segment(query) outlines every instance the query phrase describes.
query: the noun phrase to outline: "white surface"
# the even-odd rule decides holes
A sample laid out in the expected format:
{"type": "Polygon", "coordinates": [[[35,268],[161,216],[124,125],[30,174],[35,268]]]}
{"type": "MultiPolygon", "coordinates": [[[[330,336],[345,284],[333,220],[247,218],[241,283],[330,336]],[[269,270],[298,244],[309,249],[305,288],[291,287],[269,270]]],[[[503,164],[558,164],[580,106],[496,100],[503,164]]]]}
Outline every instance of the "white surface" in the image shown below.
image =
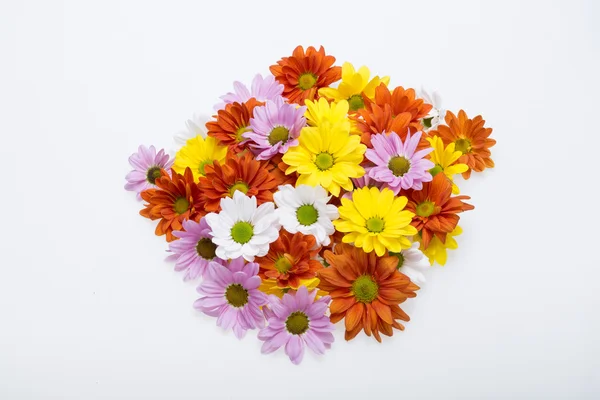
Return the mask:
{"type": "Polygon", "coordinates": [[[103,1],[92,2],[2,1],[0,5],[0,156],[4,169],[0,200],[0,399],[180,399],[427,398],[431,399],[592,398],[600,397],[598,295],[600,288],[597,175],[599,59],[598,3],[593,1],[533,2],[332,2],[307,0],[299,2],[137,2],[103,1]],[[298,45],[321,44],[339,60],[368,65],[375,73],[392,76],[392,85],[440,88],[447,108],[484,116],[499,143],[492,151],[497,167],[460,184],[477,208],[460,219],[465,232],[446,267],[429,270],[427,286],[405,305],[412,319],[405,330],[379,344],[363,336],[348,344],[339,331],[333,349],[323,358],[308,355],[300,367],[293,366],[282,353],[264,357],[253,332],[240,342],[191,308],[196,295],[193,285],[183,283],[164,260],[166,243],[153,234],[153,224],[136,214],[141,206],[123,187],[128,156],[142,143],[170,148],[172,135],[194,111],[210,112],[218,96],[230,90],[235,79],[247,82],[298,45]]]}

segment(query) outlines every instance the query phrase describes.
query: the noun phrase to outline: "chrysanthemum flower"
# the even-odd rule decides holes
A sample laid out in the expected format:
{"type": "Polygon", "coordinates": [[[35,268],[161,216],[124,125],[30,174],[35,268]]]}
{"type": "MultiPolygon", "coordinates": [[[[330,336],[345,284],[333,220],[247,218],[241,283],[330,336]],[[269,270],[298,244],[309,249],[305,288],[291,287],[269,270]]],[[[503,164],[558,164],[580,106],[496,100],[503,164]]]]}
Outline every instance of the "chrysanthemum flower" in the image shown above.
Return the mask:
{"type": "Polygon", "coordinates": [[[442,108],[442,102],[441,97],[437,91],[431,92],[426,91],[423,87],[417,94],[417,98],[422,98],[426,104],[433,105],[430,111],[421,121],[425,132],[427,132],[431,129],[436,129],[440,122],[444,120],[445,116],[446,110],[442,108]]]}
{"type": "Polygon", "coordinates": [[[216,245],[212,241],[211,229],[203,217],[198,223],[192,220],[183,221],[183,231],[172,231],[173,236],[180,239],[174,241],[169,244],[169,251],[173,253],[169,258],[176,260],[175,271],[185,271],[184,280],[192,280],[203,276],[207,269],[209,262],[214,261],[219,263],[223,261],[216,257],[216,245]]]}
{"type": "Polygon", "coordinates": [[[306,110],[306,106],[298,107],[293,104],[286,104],[281,97],[272,101],[267,101],[265,105],[254,109],[254,116],[250,121],[251,131],[244,133],[243,136],[252,141],[249,145],[255,155],[257,160],[266,160],[271,158],[278,153],[284,153],[291,147],[298,145],[298,139],[301,130],[306,124],[306,120],[304,114],[306,110]]]}
{"type": "Polygon", "coordinates": [[[176,153],[173,169],[179,173],[183,173],[188,166],[191,169],[196,181],[202,176],[205,176],[206,172],[205,167],[208,165],[212,165],[215,160],[222,163],[226,160],[228,152],[228,147],[220,145],[218,141],[213,137],[204,138],[198,134],[196,137],[189,139],[183,147],[176,153]]]}
{"type": "Polygon", "coordinates": [[[428,247],[433,235],[437,236],[443,244],[446,239],[446,235],[454,230],[457,225],[460,218],[457,214],[465,211],[474,209],[475,206],[462,202],[471,198],[463,195],[451,197],[452,185],[449,179],[443,174],[437,174],[432,181],[424,184],[422,190],[410,190],[405,193],[409,200],[406,209],[414,213],[412,224],[421,234],[421,241],[425,250],[428,247]]]}
{"type": "MultiPolygon", "coordinates": [[[[297,291],[297,289],[292,288],[288,286],[286,287],[280,287],[277,280],[273,279],[263,279],[260,287],[258,289],[268,295],[274,295],[280,298],[282,298],[284,294],[297,291]]],[[[318,288],[320,281],[318,278],[314,277],[309,279],[301,279],[298,287],[305,286],[309,291],[316,290],[317,292],[317,298],[328,295],[328,293],[318,288]]]]}
{"type": "Polygon", "coordinates": [[[377,341],[381,342],[380,333],[389,336],[393,335],[393,328],[404,330],[404,326],[397,320],[409,321],[409,316],[397,305],[408,299],[416,296],[415,291],[420,288],[410,281],[408,277],[397,270],[398,260],[397,256],[389,256],[379,257],[372,253],[366,253],[360,249],[346,244],[338,244],[333,251],[325,251],[325,258],[330,266],[319,271],[318,276],[321,280],[320,287],[330,293],[332,300],[330,307],[331,314],[330,318],[333,324],[345,318],[345,340],[352,340],[362,329],[369,336],[373,335],[377,341]]]}
{"type": "Polygon", "coordinates": [[[402,273],[409,277],[411,281],[420,286],[424,284],[426,280],[423,271],[430,267],[430,264],[421,250],[419,250],[420,242],[413,242],[410,248],[402,250],[400,253],[391,253],[389,254],[398,257],[399,261],[397,268],[402,273]]]}
{"type": "MultiPolygon", "coordinates": [[[[372,167],[365,167],[365,175],[359,178],[354,178],[352,179],[355,189],[366,187],[370,188],[375,187],[381,191],[383,188],[387,187],[385,183],[373,179],[369,177],[369,172],[372,167]]],[[[351,200],[352,198],[352,192],[345,192],[342,197],[351,200]]]]}
{"type": "Polygon", "coordinates": [[[290,185],[295,186],[297,181],[298,175],[297,173],[293,173],[288,175],[287,176],[285,172],[287,171],[288,165],[282,161],[282,154],[278,153],[271,158],[268,162],[269,171],[277,183],[277,185],[290,185]]]}
{"type": "Polygon", "coordinates": [[[219,110],[215,117],[216,121],[209,121],[206,125],[208,130],[207,134],[217,139],[221,144],[229,147],[234,153],[238,153],[244,150],[247,139],[243,137],[244,133],[250,131],[250,120],[253,116],[254,108],[260,104],[253,97],[246,102],[242,103],[235,102],[226,105],[225,109],[219,110]]]}
{"type": "Polygon", "coordinates": [[[220,203],[221,213],[210,213],[206,215],[206,220],[211,229],[210,233],[213,237],[213,243],[217,245],[215,252],[217,257],[225,260],[243,257],[249,261],[253,261],[255,256],[265,256],[269,250],[269,244],[278,239],[280,226],[274,211],[274,204],[270,202],[265,203],[257,207],[256,196],[248,197],[241,192],[236,191],[232,198],[223,198],[220,203]]]}
{"type": "Polygon", "coordinates": [[[275,212],[278,217],[280,223],[287,232],[294,233],[299,232],[305,235],[312,235],[316,241],[315,246],[328,245],[330,242],[330,237],[335,231],[332,221],[338,218],[339,214],[336,207],[328,203],[331,198],[322,186],[318,186],[299,185],[295,188],[291,185],[284,185],[272,196],[277,207],[275,212]]]}
{"type": "Polygon", "coordinates": [[[455,144],[451,143],[444,147],[444,144],[441,138],[437,136],[427,138],[433,149],[429,156],[430,160],[435,164],[434,168],[429,172],[434,176],[438,173],[443,172],[452,183],[452,193],[457,194],[460,192],[458,186],[454,183],[453,178],[455,174],[463,173],[468,170],[468,165],[455,162],[463,155],[460,151],[455,151],[455,144]]]}
{"type": "Polygon", "coordinates": [[[341,67],[334,67],[335,57],[326,55],[323,46],[318,51],[310,45],[305,52],[302,46],[299,46],[294,49],[292,56],[288,57],[284,57],[274,65],[270,66],[270,71],[280,83],[284,85],[283,96],[287,98],[290,103],[295,103],[303,105],[305,100],[314,100],[318,95],[318,90],[331,84],[341,78],[341,67]]]}
{"type": "Polygon", "coordinates": [[[351,111],[353,112],[364,107],[363,95],[369,99],[373,99],[375,95],[375,89],[381,84],[388,85],[390,78],[387,76],[382,77],[376,76],[370,80],[370,70],[365,66],[360,67],[357,72],[350,62],[345,62],[342,67],[342,80],[337,88],[323,88],[319,90],[319,95],[334,101],[347,100],[351,111]]]}
{"type": "Polygon", "coordinates": [[[257,263],[245,263],[244,258],[237,258],[230,261],[227,267],[215,262],[210,263],[204,280],[196,290],[203,296],[194,302],[194,307],[200,311],[210,316],[217,317],[217,325],[227,330],[232,329],[237,338],[241,339],[249,329],[262,328],[264,324],[264,316],[259,308],[267,304],[267,296],[258,290],[261,280],[257,275],[259,267],[257,263]]]}
{"type": "Polygon", "coordinates": [[[262,354],[268,354],[285,345],[285,352],[294,364],[299,364],[302,360],[306,346],[317,354],[324,354],[325,350],[330,348],[334,340],[332,332],[336,329],[329,319],[325,314],[330,297],[326,296],[315,301],[316,291],[308,292],[307,287],[301,286],[296,293],[286,293],[281,300],[273,295],[269,299],[269,307],[272,313],[268,320],[267,326],[259,332],[258,338],[265,342],[262,347],[262,354]]]}
{"type": "MultiPolygon", "coordinates": [[[[274,75],[268,75],[263,78],[261,74],[257,74],[252,81],[251,88],[249,89],[242,83],[238,81],[234,81],[234,92],[230,92],[221,97],[225,104],[238,103],[244,103],[253,98],[262,103],[269,101],[273,101],[281,97],[284,89],[283,85],[276,81],[274,75]]],[[[223,108],[220,104],[218,108],[219,109],[223,108]]]]}
{"type": "Polygon", "coordinates": [[[142,192],[141,196],[147,203],[140,212],[141,215],[152,220],[160,220],[155,230],[157,236],[165,235],[168,243],[176,239],[172,234],[172,230],[182,230],[184,220],[191,220],[198,221],[205,213],[200,200],[200,192],[197,185],[194,180],[192,172],[188,167],[182,175],[175,171],[171,171],[171,176],[164,170],[160,170],[161,176],[155,179],[155,183],[158,189],[150,189],[142,192]]]}
{"type": "Polygon", "coordinates": [[[393,192],[385,187],[382,191],[376,188],[364,188],[352,191],[352,200],[341,198],[342,206],[338,208],[340,219],[333,222],[338,231],[347,233],[341,240],[345,243],[351,243],[369,253],[373,251],[379,256],[383,256],[387,250],[397,252],[410,247],[411,243],[406,236],[416,235],[417,231],[411,224],[414,213],[403,209],[407,203],[407,198],[403,196],[395,197],[393,192]]]}
{"type": "Polygon", "coordinates": [[[169,170],[173,163],[168,154],[162,149],[157,153],[154,146],[147,147],[140,145],[137,153],[132,154],[129,158],[129,163],[134,169],[126,175],[127,183],[124,185],[126,190],[135,192],[139,201],[141,198],[141,193],[148,189],[156,188],[155,182],[157,178],[161,176],[161,169],[169,170]]]}
{"type": "Polygon", "coordinates": [[[207,134],[206,124],[210,118],[208,116],[201,114],[194,113],[191,119],[188,119],[185,123],[185,128],[175,133],[173,137],[174,143],[175,144],[174,153],[177,153],[182,147],[186,145],[189,139],[196,138],[199,134],[202,138],[206,138],[207,134]]]}
{"type": "MultiPolygon", "coordinates": [[[[447,234],[445,242],[442,242],[437,236],[433,236],[427,248],[423,248],[422,242],[420,248],[428,258],[431,266],[435,262],[442,266],[444,266],[447,260],[447,250],[454,250],[458,248],[458,244],[454,237],[460,235],[463,231],[461,227],[457,225],[453,231],[447,234]]],[[[417,240],[421,240],[420,236],[416,236],[417,240]]]]}
{"type": "Polygon", "coordinates": [[[492,128],[484,128],[485,121],[480,115],[470,120],[464,111],[460,110],[457,117],[448,110],[445,119],[447,126],[443,125],[439,125],[437,129],[429,132],[431,136],[438,135],[446,145],[453,143],[455,144],[455,150],[463,153],[461,157],[458,159],[458,163],[463,163],[468,165],[469,169],[462,173],[463,178],[469,179],[472,171],[480,172],[487,168],[492,168],[494,165],[489,148],[493,147],[497,142],[489,137],[492,132],[492,128]]]}
{"type": "Polygon", "coordinates": [[[371,140],[373,148],[366,151],[365,157],[376,165],[369,170],[369,176],[374,179],[386,183],[387,187],[397,195],[401,189],[410,189],[421,190],[423,182],[428,182],[433,179],[429,171],[435,166],[432,161],[423,158],[434,149],[428,148],[421,150],[415,151],[420,141],[422,133],[418,132],[411,137],[410,132],[407,136],[404,142],[393,131],[389,134],[383,133],[372,136],[371,140]]]}
{"type": "Polygon", "coordinates": [[[260,266],[260,275],[262,279],[275,279],[280,287],[290,287],[294,289],[298,288],[302,279],[310,279],[315,277],[317,271],[324,267],[315,257],[320,252],[320,247],[316,245],[316,239],[312,236],[299,233],[292,234],[282,229],[279,233],[279,238],[270,245],[269,251],[265,256],[254,259],[260,266]]]}

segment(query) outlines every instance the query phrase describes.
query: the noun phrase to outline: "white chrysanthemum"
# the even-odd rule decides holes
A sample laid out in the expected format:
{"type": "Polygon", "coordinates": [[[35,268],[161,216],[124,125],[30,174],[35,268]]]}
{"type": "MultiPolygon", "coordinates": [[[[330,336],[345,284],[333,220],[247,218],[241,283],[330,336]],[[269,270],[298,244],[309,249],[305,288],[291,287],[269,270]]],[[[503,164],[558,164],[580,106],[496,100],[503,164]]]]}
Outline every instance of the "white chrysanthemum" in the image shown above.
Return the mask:
{"type": "Polygon", "coordinates": [[[410,248],[403,250],[399,254],[395,254],[400,258],[399,267],[399,271],[409,277],[412,282],[420,286],[426,282],[426,280],[423,271],[430,267],[430,264],[427,258],[419,249],[420,243],[415,241],[410,248]]]}
{"type": "Polygon", "coordinates": [[[174,141],[174,154],[181,149],[181,147],[185,146],[188,140],[194,138],[199,135],[206,139],[207,133],[206,124],[210,118],[208,116],[201,114],[196,114],[195,112],[191,119],[189,119],[185,122],[186,128],[179,131],[175,133],[173,137],[174,141]]]}
{"type": "Polygon", "coordinates": [[[312,235],[316,238],[317,245],[330,245],[330,237],[335,231],[332,221],[340,217],[337,208],[333,205],[327,204],[331,197],[327,195],[327,191],[323,187],[319,186],[300,185],[295,188],[291,185],[279,186],[279,191],[273,195],[276,204],[278,208],[275,211],[280,223],[288,232],[293,233],[299,232],[306,235],[312,235]]]}
{"type": "Polygon", "coordinates": [[[427,103],[433,106],[431,110],[427,116],[423,120],[423,124],[425,131],[429,131],[431,129],[436,129],[439,124],[444,121],[446,110],[442,108],[442,102],[441,97],[437,91],[429,92],[422,87],[418,93],[418,97],[422,99],[427,103]]]}
{"type": "Polygon", "coordinates": [[[258,207],[256,197],[248,197],[239,191],[235,191],[233,198],[224,198],[220,201],[221,213],[208,213],[205,218],[211,230],[210,234],[214,236],[212,242],[217,245],[216,256],[224,260],[242,257],[248,261],[253,261],[255,256],[265,256],[269,250],[269,244],[278,239],[280,226],[274,210],[274,204],[270,202],[265,203],[258,207]]]}

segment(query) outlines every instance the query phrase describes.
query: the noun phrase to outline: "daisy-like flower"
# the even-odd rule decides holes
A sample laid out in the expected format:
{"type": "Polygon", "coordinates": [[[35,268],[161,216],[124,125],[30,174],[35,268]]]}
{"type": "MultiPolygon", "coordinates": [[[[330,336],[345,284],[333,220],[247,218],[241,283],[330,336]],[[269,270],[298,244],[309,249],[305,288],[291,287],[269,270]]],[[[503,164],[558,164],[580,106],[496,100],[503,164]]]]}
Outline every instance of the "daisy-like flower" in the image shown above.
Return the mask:
{"type": "Polygon", "coordinates": [[[249,145],[258,160],[266,160],[271,158],[278,153],[284,153],[291,147],[298,145],[298,137],[302,128],[306,125],[306,120],[304,114],[306,110],[306,106],[298,107],[296,105],[284,103],[284,99],[280,97],[272,101],[267,101],[265,105],[254,109],[254,116],[250,121],[251,131],[244,133],[243,136],[252,141],[249,145]]]}
{"type": "Polygon", "coordinates": [[[402,250],[400,253],[391,253],[389,254],[398,257],[399,261],[397,268],[402,273],[409,277],[411,281],[420,286],[422,286],[426,281],[423,271],[430,267],[430,264],[421,250],[419,250],[420,242],[413,242],[410,248],[402,250]]]}
{"type": "MultiPolygon", "coordinates": [[[[267,295],[274,295],[280,298],[282,298],[284,294],[288,293],[292,293],[298,290],[288,286],[286,287],[280,287],[278,281],[274,279],[263,279],[260,287],[258,288],[267,295]]],[[[306,287],[309,291],[316,290],[317,292],[317,298],[328,295],[328,293],[318,288],[320,280],[315,277],[308,279],[301,279],[298,287],[306,287]]]]}
{"type": "Polygon", "coordinates": [[[331,297],[325,296],[315,301],[316,291],[308,292],[307,287],[301,286],[296,293],[286,293],[281,300],[273,295],[269,299],[269,307],[272,312],[269,317],[267,326],[259,331],[258,338],[265,342],[262,347],[262,353],[267,354],[275,351],[285,345],[285,352],[293,363],[297,365],[302,361],[306,346],[315,353],[322,355],[329,349],[334,340],[332,332],[336,329],[329,319],[325,314],[331,297]]]}
{"type": "Polygon", "coordinates": [[[298,288],[302,279],[311,279],[315,277],[317,271],[324,266],[315,258],[320,250],[320,246],[316,246],[316,239],[312,236],[299,233],[292,234],[282,229],[279,234],[279,238],[270,245],[269,251],[265,256],[254,259],[260,266],[260,275],[262,279],[275,279],[280,287],[290,287],[294,289],[298,288]]]}
{"type": "Polygon", "coordinates": [[[460,190],[453,180],[455,174],[463,173],[468,170],[468,165],[455,162],[463,155],[460,151],[455,151],[455,144],[451,143],[444,147],[444,144],[441,138],[437,136],[427,138],[433,149],[429,156],[430,160],[435,164],[434,168],[430,170],[431,175],[434,176],[442,171],[452,183],[452,194],[459,194],[460,190]]]}
{"type": "Polygon", "coordinates": [[[342,79],[337,88],[323,88],[319,90],[319,95],[326,97],[333,101],[348,100],[350,111],[354,112],[364,107],[363,95],[369,99],[373,99],[375,95],[375,89],[381,84],[388,85],[390,78],[387,76],[382,77],[376,76],[370,80],[370,70],[365,66],[360,67],[357,72],[350,62],[345,62],[342,67],[342,79]]]}
{"type": "Polygon", "coordinates": [[[215,137],[204,137],[198,134],[196,137],[189,139],[186,143],[176,154],[173,169],[179,173],[183,173],[188,166],[191,169],[196,181],[202,176],[206,175],[205,166],[212,165],[215,160],[222,163],[226,160],[228,149],[226,146],[221,146],[215,137]]]}
{"type": "Polygon", "coordinates": [[[241,339],[248,330],[264,327],[264,315],[259,308],[267,304],[267,296],[258,290],[261,280],[257,275],[259,267],[257,263],[245,263],[243,258],[232,259],[226,266],[214,262],[210,263],[204,280],[196,290],[203,296],[194,302],[194,307],[200,311],[210,316],[217,317],[217,325],[226,330],[232,329],[237,338],[241,339]]]}
{"type": "Polygon", "coordinates": [[[277,206],[275,212],[280,223],[287,232],[294,233],[299,232],[305,235],[313,235],[316,241],[315,246],[330,245],[330,237],[335,231],[332,221],[338,218],[339,214],[336,207],[328,203],[331,198],[323,187],[318,186],[299,185],[295,188],[291,185],[279,186],[279,190],[273,196],[274,201],[277,206]]]}
{"type": "Polygon", "coordinates": [[[429,171],[434,167],[434,163],[424,158],[428,154],[434,150],[431,148],[415,151],[420,141],[422,133],[418,132],[411,137],[410,132],[403,143],[399,136],[393,133],[388,134],[384,133],[375,135],[371,137],[373,148],[366,151],[366,158],[376,165],[369,170],[369,176],[373,179],[383,182],[397,195],[401,189],[408,189],[412,188],[416,190],[422,189],[423,182],[428,182],[432,180],[432,176],[429,171]]]}
{"type": "Polygon", "coordinates": [[[172,231],[173,236],[180,239],[174,241],[169,244],[169,251],[173,253],[170,258],[176,260],[175,271],[185,271],[184,280],[192,280],[203,276],[207,269],[208,265],[211,261],[222,262],[222,260],[216,258],[216,245],[212,241],[212,236],[210,233],[210,229],[204,217],[198,223],[192,220],[182,221],[183,231],[172,231]]]}
{"type": "Polygon", "coordinates": [[[157,152],[154,146],[147,147],[140,145],[137,153],[132,154],[129,158],[129,162],[133,169],[126,176],[127,183],[125,185],[126,190],[136,192],[138,200],[141,200],[141,193],[148,189],[156,188],[155,182],[161,175],[161,169],[170,170],[173,163],[168,154],[162,149],[157,152]]]}
{"type": "MultiPolygon", "coordinates": [[[[365,167],[365,175],[359,178],[354,178],[352,179],[355,189],[357,189],[365,187],[369,188],[374,187],[378,188],[381,192],[382,189],[387,187],[386,183],[375,180],[369,177],[369,172],[372,167],[365,167]]],[[[351,200],[352,198],[352,192],[347,192],[341,197],[351,200]]]]}
{"type": "Polygon", "coordinates": [[[175,146],[174,153],[176,153],[186,144],[189,139],[195,138],[200,135],[202,138],[206,138],[207,134],[206,124],[210,118],[208,116],[201,114],[194,113],[191,119],[188,119],[185,123],[185,128],[175,133],[173,137],[175,146]]]}
{"type": "Polygon", "coordinates": [[[397,320],[409,321],[409,316],[397,305],[408,299],[416,296],[415,291],[419,289],[408,277],[397,270],[398,258],[394,256],[379,257],[372,253],[366,253],[360,249],[346,244],[340,244],[335,247],[334,252],[326,251],[324,256],[330,266],[319,271],[320,287],[330,293],[332,300],[330,307],[331,314],[330,319],[333,324],[345,318],[345,340],[351,340],[362,330],[369,336],[373,335],[377,341],[381,342],[380,333],[389,336],[393,336],[393,328],[404,330],[404,326],[397,320]]]}
{"type": "Polygon", "coordinates": [[[274,204],[270,202],[257,206],[256,196],[248,197],[236,190],[232,198],[223,198],[220,203],[221,213],[210,213],[206,215],[206,220],[211,229],[210,233],[213,237],[213,243],[217,245],[215,252],[217,257],[225,260],[243,257],[249,261],[253,261],[255,256],[265,256],[269,250],[269,244],[275,241],[279,236],[279,226],[274,210],[274,204]]]}
{"type": "Polygon", "coordinates": [[[442,108],[442,102],[441,97],[437,91],[429,92],[422,87],[417,96],[425,101],[426,104],[432,105],[432,109],[430,110],[429,114],[422,119],[421,122],[426,132],[432,129],[436,129],[440,122],[444,120],[445,116],[446,110],[442,108]]]}
{"type": "Polygon", "coordinates": [[[244,150],[247,139],[243,137],[243,134],[251,130],[250,124],[250,120],[253,116],[254,108],[260,104],[253,97],[246,102],[242,103],[235,102],[230,104],[227,104],[224,109],[217,111],[216,120],[207,122],[206,126],[208,130],[207,134],[217,139],[221,144],[229,147],[234,153],[238,153],[244,150]]]}
{"type": "Polygon", "coordinates": [[[437,129],[429,132],[431,136],[439,136],[447,146],[450,142],[455,144],[455,150],[462,152],[462,156],[458,159],[458,163],[466,164],[470,169],[462,173],[463,178],[469,179],[472,171],[480,172],[488,168],[493,168],[494,165],[489,148],[493,147],[497,142],[489,137],[492,132],[492,128],[484,128],[485,121],[480,115],[470,120],[464,111],[460,110],[457,116],[449,111],[446,114],[445,121],[447,125],[439,125],[437,129]]]}
{"type": "Polygon", "coordinates": [[[233,197],[234,193],[238,191],[249,196],[255,196],[259,205],[273,200],[273,193],[276,189],[278,183],[269,171],[267,163],[255,160],[251,155],[246,153],[241,156],[232,156],[228,158],[224,164],[217,162],[211,165],[206,165],[205,169],[206,173],[205,177],[200,177],[198,185],[201,191],[201,198],[207,212],[215,212],[220,210],[220,205],[221,199],[228,197],[233,197]]]}
{"type": "Polygon", "coordinates": [[[474,209],[475,206],[462,202],[471,198],[463,195],[451,197],[452,185],[449,179],[443,174],[437,174],[432,181],[424,184],[422,190],[409,190],[406,194],[409,200],[406,209],[414,213],[412,224],[420,233],[421,237],[421,241],[423,249],[427,249],[434,234],[444,244],[447,234],[453,231],[456,227],[460,218],[457,213],[474,209]]]}
{"type": "Polygon", "coordinates": [[[283,95],[291,103],[296,103],[304,106],[304,100],[312,100],[317,97],[319,89],[328,86],[341,78],[341,67],[334,67],[335,57],[326,54],[322,45],[318,51],[312,46],[308,47],[305,52],[303,46],[299,46],[294,49],[292,56],[288,57],[284,57],[274,65],[270,66],[270,71],[280,83],[284,85],[283,95]]]}
{"type": "Polygon", "coordinates": [[[398,252],[412,245],[406,236],[416,235],[417,231],[411,224],[414,213],[403,209],[407,203],[407,198],[403,196],[395,197],[393,192],[386,188],[382,190],[366,187],[352,191],[352,200],[341,198],[342,206],[338,208],[341,217],[333,223],[338,231],[346,233],[341,241],[345,243],[353,243],[357,247],[361,248],[367,253],[371,253],[374,249],[377,256],[383,256],[387,250],[394,252],[398,252]]]}
{"type": "MultiPolygon", "coordinates": [[[[447,234],[444,243],[436,236],[432,237],[427,248],[423,248],[422,242],[420,247],[424,254],[428,257],[431,266],[436,261],[439,265],[444,266],[447,260],[447,250],[454,250],[458,248],[458,244],[455,238],[455,236],[461,235],[463,231],[461,227],[457,225],[455,229],[447,234]]],[[[421,240],[420,236],[416,236],[417,240],[421,240]]]]}
{"type": "MultiPolygon", "coordinates": [[[[263,78],[261,74],[257,74],[252,81],[251,88],[249,89],[242,83],[238,81],[234,81],[234,92],[230,92],[221,97],[225,104],[238,103],[244,103],[253,98],[262,103],[269,101],[273,101],[281,98],[284,89],[283,85],[276,81],[274,75],[268,75],[263,78]]],[[[222,109],[224,105],[217,105],[217,110],[222,109]]]]}

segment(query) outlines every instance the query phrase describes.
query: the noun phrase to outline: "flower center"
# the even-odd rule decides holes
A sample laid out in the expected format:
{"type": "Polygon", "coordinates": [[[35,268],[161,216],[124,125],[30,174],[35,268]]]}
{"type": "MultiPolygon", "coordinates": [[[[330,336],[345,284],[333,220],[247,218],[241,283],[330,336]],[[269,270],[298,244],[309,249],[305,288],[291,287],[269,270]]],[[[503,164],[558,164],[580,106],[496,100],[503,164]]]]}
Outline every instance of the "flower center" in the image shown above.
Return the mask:
{"type": "Polygon", "coordinates": [[[286,321],[286,328],[291,334],[298,335],[302,334],[308,330],[309,326],[309,320],[306,314],[300,311],[297,311],[290,314],[286,321]]]}
{"type": "Polygon", "coordinates": [[[157,178],[161,177],[161,168],[156,166],[149,168],[147,172],[147,181],[152,184],[154,185],[157,178]]]}
{"type": "Polygon", "coordinates": [[[416,213],[418,216],[425,217],[429,217],[434,211],[435,206],[433,202],[427,201],[420,203],[416,208],[416,213]]]}
{"type": "Polygon", "coordinates": [[[296,212],[297,219],[300,224],[305,226],[309,226],[317,222],[318,218],[318,211],[314,206],[310,204],[306,204],[299,207],[296,212]]]}
{"type": "Polygon", "coordinates": [[[203,238],[198,241],[196,246],[196,250],[198,255],[202,258],[206,260],[212,260],[216,255],[216,250],[217,246],[213,243],[211,239],[207,238],[203,238]]]}
{"type": "Polygon", "coordinates": [[[283,144],[288,141],[289,135],[289,131],[286,127],[282,126],[278,126],[274,128],[273,128],[268,137],[268,140],[271,145],[274,145],[280,142],[283,144]]]}
{"type": "Polygon", "coordinates": [[[459,139],[454,142],[455,144],[455,149],[456,151],[460,151],[464,154],[469,153],[471,149],[471,142],[467,139],[459,139]]]}
{"type": "Polygon", "coordinates": [[[424,118],[422,119],[422,123],[425,128],[431,128],[432,126],[432,121],[433,117],[428,117],[430,118],[424,118]]]}
{"type": "Polygon", "coordinates": [[[395,176],[402,176],[408,172],[410,168],[410,161],[404,157],[400,156],[396,156],[391,158],[388,164],[388,167],[392,172],[395,176]]]}
{"type": "Polygon", "coordinates": [[[207,165],[211,165],[213,164],[213,160],[202,160],[198,168],[198,172],[203,176],[205,176],[206,172],[205,173],[205,168],[207,165]]]}
{"type": "Polygon", "coordinates": [[[307,90],[311,88],[315,85],[317,81],[317,77],[313,74],[309,72],[304,72],[306,73],[301,74],[298,79],[298,86],[303,90],[307,90]]]}
{"type": "Polygon", "coordinates": [[[402,253],[400,252],[397,253],[393,252],[389,252],[390,256],[395,256],[397,257],[399,261],[397,267],[397,269],[400,269],[402,266],[404,262],[404,257],[402,253]]]}
{"type": "Polygon", "coordinates": [[[235,191],[239,191],[244,194],[246,194],[249,190],[249,186],[244,182],[239,181],[229,187],[229,191],[230,197],[233,197],[235,191]]]}
{"type": "Polygon", "coordinates": [[[366,227],[369,232],[378,233],[382,232],[384,229],[384,220],[378,217],[374,217],[369,219],[366,222],[366,227]]]}
{"type": "Polygon", "coordinates": [[[370,303],[377,297],[379,288],[377,284],[370,275],[362,275],[357,278],[352,285],[352,292],[357,301],[365,303],[370,303]]]}
{"type": "Polygon", "coordinates": [[[286,253],[278,258],[275,262],[274,264],[277,271],[281,274],[286,274],[293,266],[293,257],[289,254],[286,253]]]}
{"type": "Polygon", "coordinates": [[[184,213],[189,210],[190,203],[189,202],[186,198],[182,197],[179,198],[178,197],[174,203],[174,211],[178,214],[180,215],[184,213]]]}
{"type": "Polygon", "coordinates": [[[241,126],[243,127],[239,127],[236,132],[236,142],[238,142],[238,143],[243,141],[247,138],[244,138],[242,135],[246,132],[250,131],[250,127],[246,126],[241,126]]]}
{"type": "Polygon", "coordinates": [[[439,164],[436,164],[434,168],[433,168],[429,171],[433,178],[434,177],[438,174],[438,173],[443,171],[443,167],[439,164]]]}
{"type": "Polygon", "coordinates": [[[330,169],[333,165],[334,164],[334,160],[332,155],[326,152],[322,152],[317,155],[315,159],[315,164],[319,170],[323,171],[326,170],[330,169]]]}
{"type": "Polygon", "coordinates": [[[364,107],[364,101],[361,95],[357,94],[358,95],[353,95],[347,100],[349,105],[349,109],[352,111],[355,111],[360,109],[364,107]]]}
{"type": "Polygon", "coordinates": [[[243,306],[248,303],[248,292],[242,285],[238,284],[233,284],[228,286],[226,290],[225,295],[228,303],[232,306],[238,308],[243,306]]]}
{"type": "Polygon", "coordinates": [[[240,244],[244,244],[249,242],[253,236],[253,227],[250,223],[243,221],[238,221],[231,229],[231,234],[233,241],[240,244]]]}

